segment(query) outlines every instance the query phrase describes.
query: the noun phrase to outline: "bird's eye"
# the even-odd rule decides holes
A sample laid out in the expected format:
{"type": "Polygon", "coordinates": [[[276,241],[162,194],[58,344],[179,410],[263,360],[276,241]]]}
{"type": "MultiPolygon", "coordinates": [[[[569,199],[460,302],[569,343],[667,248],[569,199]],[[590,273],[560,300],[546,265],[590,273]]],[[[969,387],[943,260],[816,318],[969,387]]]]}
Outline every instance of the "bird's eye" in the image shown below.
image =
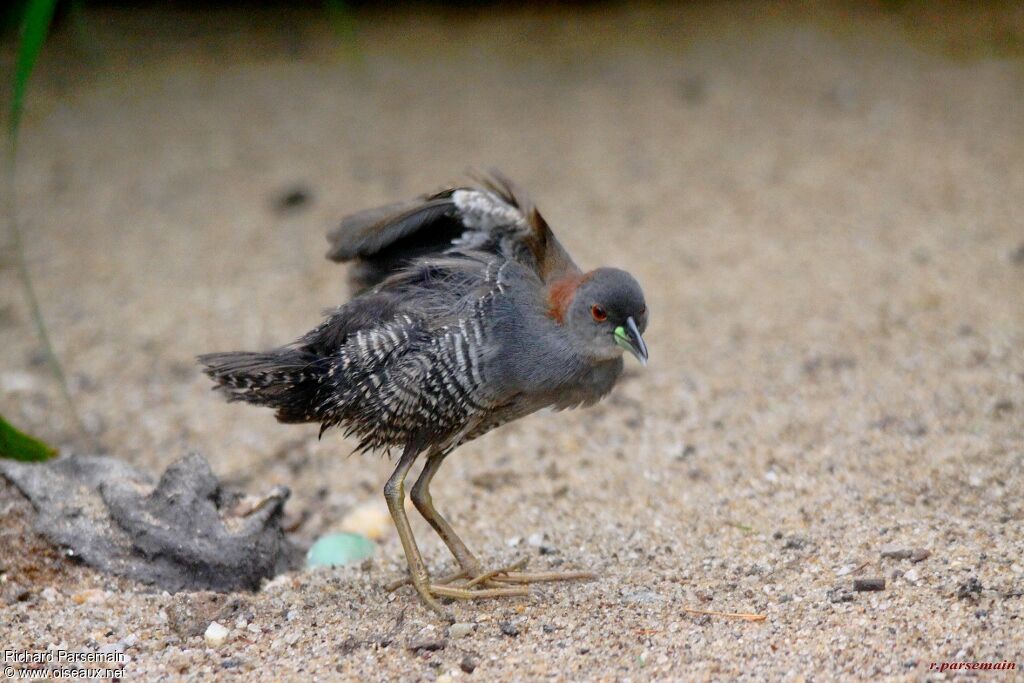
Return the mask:
{"type": "Polygon", "coordinates": [[[598,304],[594,304],[591,309],[593,319],[598,322],[604,322],[607,318],[607,312],[604,307],[598,304]]]}

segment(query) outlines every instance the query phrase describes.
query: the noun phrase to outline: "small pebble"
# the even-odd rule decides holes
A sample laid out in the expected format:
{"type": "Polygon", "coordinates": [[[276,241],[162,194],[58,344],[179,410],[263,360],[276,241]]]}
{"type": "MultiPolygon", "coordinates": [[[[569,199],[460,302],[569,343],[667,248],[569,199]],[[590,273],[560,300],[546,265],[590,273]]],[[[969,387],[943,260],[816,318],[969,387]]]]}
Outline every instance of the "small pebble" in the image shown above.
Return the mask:
{"type": "Polygon", "coordinates": [[[318,539],[308,551],[306,559],[306,567],[331,566],[341,566],[358,563],[372,556],[376,549],[376,545],[368,538],[362,535],[353,533],[339,533],[326,535],[318,539]]]}
{"type": "Polygon", "coordinates": [[[919,581],[920,577],[919,573],[916,568],[912,568],[903,574],[904,579],[910,582],[914,582],[919,581]]]}
{"type": "Polygon", "coordinates": [[[215,621],[210,623],[204,633],[204,639],[208,646],[213,647],[219,647],[225,643],[229,634],[229,629],[215,621]]]}
{"type": "Polygon", "coordinates": [[[98,589],[89,589],[78,592],[72,595],[72,601],[76,604],[80,605],[88,603],[91,604],[99,604],[105,602],[107,595],[105,591],[98,589]]]}
{"type": "Polygon", "coordinates": [[[642,590],[626,594],[622,599],[624,603],[641,604],[651,604],[661,602],[665,599],[659,594],[649,590],[642,590]]]}
{"type": "Polygon", "coordinates": [[[311,192],[306,188],[302,186],[295,186],[285,191],[279,195],[275,201],[275,208],[282,213],[296,210],[303,207],[309,203],[311,199],[311,192]]]}
{"type": "Polygon", "coordinates": [[[538,548],[542,546],[544,541],[544,535],[540,533],[532,533],[527,539],[527,543],[529,546],[538,548]]]}
{"type": "Polygon", "coordinates": [[[340,523],[341,530],[361,535],[374,541],[378,541],[390,535],[395,529],[394,524],[384,504],[376,501],[369,501],[355,507],[347,513],[340,523]]]}
{"type": "Polygon", "coordinates": [[[519,629],[511,622],[502,622],[499,624],[501,632],[506,636],[511,637],[516,637],[520,635],[519,629]]]}
{"type": "Polygon", "coordinates": [[[885,578],[864,578],[864,579],[855,579],[853,585],[854,590],[859,592],[868,591],[881,591],[885,589],[886,583],[885,578]]]}
{"type": "Polygon", "coordinates": [[[914,553],[913,549],[890,545],[882,548],[880,554],[882,558],[891,559],[910,559],[914,553]]]}
{"type": "Polygon", "coordinates": [[[472,657],[468,655],[463,657],[460,663],[460,667],[463,672],[470,674],[475,670],[478,665],[476,660],[472,657]]]}
{"type": "Polygon", "coordinates": [[[447,645],[447,641],[439,636],[435,629],[431,626],[427,626],[421,630],[411,638],[407,646],[409,650],[416,652],[423,651],[436,651],[444,649],[447,645]]]}

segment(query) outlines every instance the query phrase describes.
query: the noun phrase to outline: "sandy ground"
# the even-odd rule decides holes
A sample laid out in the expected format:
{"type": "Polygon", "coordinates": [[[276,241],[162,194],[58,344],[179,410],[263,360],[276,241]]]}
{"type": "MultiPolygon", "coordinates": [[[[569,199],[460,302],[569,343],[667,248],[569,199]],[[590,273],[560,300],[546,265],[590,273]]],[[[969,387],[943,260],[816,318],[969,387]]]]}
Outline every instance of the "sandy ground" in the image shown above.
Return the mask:
{"type": "MultiPolygon", "coordinates": [[[[963,43],[904,30],[905,18],[875,11],[825,10],[814,19],[780,5],[769,14],[730,3],[717,9],[626,8],[494,17],[437,13],[360,15],[357,51],[342,45],[320,13],[88,13],[91,44],[64,30],[50,43],[28,101],[17,194],[31,268],[79,410],[97,445],[75,435],[44,366],[9,256],[0,270],[0,413],[71,451],[106,450],[156,472],[191,449],[204,453],[222,478],[254,492],[285,483],[305,541],[333,528],[351,507],[378,499],[390,463],[374,457],[346,457],[353,445],[332,434],[317,442],[315,427],[279,426],[265,410],[220,402],[192,361],[202,351],[270,347],[297,337],[345,297],[344,270],[322,259],[324,230],[349,211],[433,189],[473,166],[499,165],[532,193],[580,264],[628,267],[645,286],[652,314],[649,368],[632,368],[610,399],[592,410],[530,417],[460,449],[437,478],[434,498],[481,557],[497,564],[528,556],[532,567],[593,567],[601,582],[536,588],[529,599],[453,605],[459,621],[477,625],[463,638],[452,637],[406,590],[388,596],[380,587],[403,571],[403,553],[393,534],[365,567],[289,574],[258,594],[239,594],[203,607],[201,598],[163,594],[74,565],[29,532],[30,506],[8,486],[0,487],[0,644],[17,648],[125,648],[129,680],[283,679],[424,680],[939,679],[927,667],[942,660],[1016,661],[1019,671],[989,676],[1019,681],[1024,663],[1024,66],[1009,33],[991,50],[983,27],[963,43]],[[227,645],[211,650],[195,632],[215,616],[232,629],[227,645]],[[686,613],[687,608],[766,615],[761,623],[686,613]],[[885,546],[928,550],[923,562],[879,557],[885,546]],[[283,211],[278,199],[295,187],[309,193],[308,204],[283,211]],[[853,592],[854,579],[885,577],[883,592],[853,592]],[[440,650],[408,649],[416,640],[442,641],[440,650]]],[[[452,567],[443,547],[418,519],[415,528],[434,568],[452,567]]]]}

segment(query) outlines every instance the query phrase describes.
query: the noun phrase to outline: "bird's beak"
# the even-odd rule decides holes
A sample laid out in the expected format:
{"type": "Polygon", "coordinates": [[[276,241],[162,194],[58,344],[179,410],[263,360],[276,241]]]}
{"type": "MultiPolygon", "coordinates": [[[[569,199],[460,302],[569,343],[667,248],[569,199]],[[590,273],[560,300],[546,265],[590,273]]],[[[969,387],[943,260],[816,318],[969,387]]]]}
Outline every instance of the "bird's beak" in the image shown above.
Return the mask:
{"type": "Polygon", "coordinates": [[[614,331],[614,336],[616,344],[633,354],[642,365],[646,366],[648,358],[648,351],[646,345],[634,320],[632,317],[628,317],[624,326],[617,327],[614,331]]]}

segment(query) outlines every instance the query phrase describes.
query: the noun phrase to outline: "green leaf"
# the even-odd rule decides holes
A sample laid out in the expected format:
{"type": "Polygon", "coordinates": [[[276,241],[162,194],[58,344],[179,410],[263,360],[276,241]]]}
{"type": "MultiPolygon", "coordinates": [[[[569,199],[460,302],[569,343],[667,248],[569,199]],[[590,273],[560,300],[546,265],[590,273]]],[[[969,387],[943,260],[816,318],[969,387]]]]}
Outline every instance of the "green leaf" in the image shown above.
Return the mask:
{"type": "Polygon", "coordinates": [[[53,457],[57,454],[57,450],[49,445],[16,429],[0,415],[0,458],[4,458],[32,462],[44,461],[53,457]]]}
{"type": "Polygon", "coordinates": [[[29,79],[46,38],[54,12],[56,0],[28,0],[24,11],[20,44],[12,99],[9,131],[12,142],[17,139],[25,95],[29,79]]]}

